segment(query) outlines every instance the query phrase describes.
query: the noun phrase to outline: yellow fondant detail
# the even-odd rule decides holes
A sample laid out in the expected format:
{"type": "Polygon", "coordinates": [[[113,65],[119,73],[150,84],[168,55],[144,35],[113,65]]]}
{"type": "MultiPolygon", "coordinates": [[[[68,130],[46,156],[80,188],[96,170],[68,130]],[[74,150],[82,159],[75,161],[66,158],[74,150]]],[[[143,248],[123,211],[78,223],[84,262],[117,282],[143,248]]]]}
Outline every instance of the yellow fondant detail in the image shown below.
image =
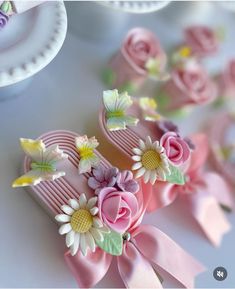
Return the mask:
{"type": "Polygon", "coordinates": [[[23,176],[19,178],[14,181],[12,185],[13,187],[17,187],[31,185],[38,179],[38,177],[30,176],[23,176]]]}
{"type": "Polygon", "coordinates": [[[76,211],[72,215],[70,223],[71,222],[72,229],[76,232],[83,233],[88,232],[91,227],[93,223],[93,218],[91,214],[88,210],[84,209],[80,209],[76,211]]]}
{"type": "Polygon", "coordinates": [[[186,58],[190,56],[191,54],[191,48],[187,46],[182,46],[184,47],[180,48],[179,53],[181,57],[186,58]]]}
{"type": "Polygon", "coordinates": [[[161,163],[161,159],[160,155],[157,151],[153,150],[147,150],[143,155],[141,161],[143,166],[148,170],[153,170],[157,169],[160,165],[161,163]]]}
{"type": "Polygon", "coordinates": [[[79,153],[82,159],[88,159],[94,156],[94,153],[92,148],[85,146],[83,147],[81,147],[77,150],[79,150],[79,153]]]}
{"type": "Polygon", "coordinates": [[[21,139],[21,145],[24,150],[30,152],[39,152],[37,151],[43,150],[43,148],[42,141],[38,140],[34,141],[26,139],[21,139]]]}

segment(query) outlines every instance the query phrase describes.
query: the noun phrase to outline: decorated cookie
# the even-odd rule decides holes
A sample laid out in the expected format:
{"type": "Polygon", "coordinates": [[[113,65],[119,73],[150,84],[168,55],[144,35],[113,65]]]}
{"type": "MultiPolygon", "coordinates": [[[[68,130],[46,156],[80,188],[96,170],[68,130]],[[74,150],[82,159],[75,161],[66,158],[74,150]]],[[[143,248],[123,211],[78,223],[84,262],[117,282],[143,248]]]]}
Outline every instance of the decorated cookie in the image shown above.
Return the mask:
{"type": "MultiPolygon", "coordinates": [[[[203,167],[207,158],[208,152],[208,143],[205,137],[200,135],[191,139],[182,137],[178,127],[172,122],[162,118],[156,113],[156,119],[153,121],[153,111],[150,112],[152,116],[151,120],[146,120],[146,106],[140,105],[141,101],[130,97],[132,101],[129,106],[125,111],[125,116],[135,117],[139,121],[135,124],[129,125],[125,127],[120,126],[113,129],[109,127],[109,116],[107,108],[107,98],[110,104],[113,98],[113,102],[118,108],[123,96],[119,95],[117,90],[104,92],[103,98],[104,106],[100,113],[100,125],[103,132],[109,143],[113,145],[116,149],[116,153],[113,162],[120,155],[124,155],[124,162],[134,173],[135,178],[143,180],[143,185],[152,184],[142,191],[148,196],[149,200],[147,207],[148,211],[153,211],[173,203],[176,198],[180,197],[185,206],[196,220],[208,238],[217,247],[220,243],[224,234],[230,230],[230,225],[226,219],[219,205],[220,203],[231,208],[233,207],[229,189],[226,185],[225,181],[217,174],[208,174],[204,172],[203,167]],[[224,197],[218,199],[217,192],[218,187],[220,195],[224,197]],[[210,225],[217,220],[221,220],[212,226],[210,225]]],[[[147,106],[148,114],[151,107],[147,106]]]]}
{"type": "Polygon", "coordinates": [[[69,249],[65,251],[64,259],[77,281],[79,288],[90,288],[95,286],[104,276],[109,269],[113,258],[116,258],[119,274],[127,288],[143,287],[162,288],[159,277],[154,268],[156,266],[164,270],[169,278],[176,280],[186,288],[193,287],[195,277],[206,269],[203,266],[166,235],[155,227],[141,224],[148,202],[148,197],[144,194],[143,189],[149,189],[141,181],[137,182],[133,176],[132,172],[128,170],[121,171],[113,166],[96,150],[98,143],[95,137],[80,136],[75,133],[67,131],[53,131],[43,135],[36,140],[21,139],[21,145],[26,154],[23,167],[24,176],[14,182],[13,187],[29,185],[29,190],[32,194],[57,222],[59,226],[59,234],[65,236],[65,244],[69,249]],[[172,262],[167,261],[174,256],[174,262],[181,263],[181,270],[176,269],[172,262]],[[31,179],[35,176],[37,181],[31,179]],[[143,278],[139,278],[143,274],[143,278]]]}

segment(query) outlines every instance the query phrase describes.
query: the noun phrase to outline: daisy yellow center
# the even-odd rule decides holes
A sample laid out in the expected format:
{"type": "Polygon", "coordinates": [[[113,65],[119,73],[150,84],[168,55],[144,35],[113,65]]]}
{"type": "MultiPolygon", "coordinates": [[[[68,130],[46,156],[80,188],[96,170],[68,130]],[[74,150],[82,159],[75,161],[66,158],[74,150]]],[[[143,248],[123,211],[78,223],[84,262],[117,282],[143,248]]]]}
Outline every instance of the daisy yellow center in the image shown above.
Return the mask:
{"type": "Polygon", "coordinates": [[[157,151],[153,150],[147,150],[143,155],[141,161],[144,168],[148,170],[152,170],[156,169],[160,166],[161,162],[161,158],[159,153],[157,151]]]}
{"type": "Polygon", "coordinates": [[[88,232],[91,227],[93,223],[93,219],[91,214],[88,210],[84,209],[80,209],[73,213],[73,214],[70,221],[72,229],[76,232],[80,233],[84,233],[88,232]]]}
{"type": "Polygon", "coordinates": [[[81,148],[79,148],[79,153],[81,157],[81,158],[86,159],[93,157],[94,153],[92,148],[85,146],[81,148]]]}

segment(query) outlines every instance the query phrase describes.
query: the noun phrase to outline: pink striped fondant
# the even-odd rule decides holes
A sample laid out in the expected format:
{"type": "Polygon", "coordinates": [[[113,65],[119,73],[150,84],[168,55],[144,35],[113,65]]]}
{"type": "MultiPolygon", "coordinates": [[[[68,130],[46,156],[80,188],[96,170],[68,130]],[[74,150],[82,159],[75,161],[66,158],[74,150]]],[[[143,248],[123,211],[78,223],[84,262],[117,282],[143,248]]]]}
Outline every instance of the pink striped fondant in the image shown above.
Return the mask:
{"type": "MultiPolygon", "coordinates": [[[[87,180],[90,174],[88,173],[81,175],[78,174],[78,166],[80,157],[75,145],[75,138],[79,136],[78,134],[69,131],[63,130],[59,130],[57,131],[52,131],[42,135],[39,139],[42,139],[47,147],[57,144],[69,157],[65,160],[58,164],[58,169],[67,172],[65,176],[58,179],[52,182],[43,182],[35,186],[30,186],[30,191],[35,198],[42,204],[49,213],[53,216],[61,212],[60,207],[68,201],[69,199],[74,198],[76,199],[81,193],[86,193],[88,197],[94,194],[93,190],[90,189],[87,184],[87,180]]],[[[30,158],[26,157],[24,161],[24,167],[23,165],[24,172],[29,171],[31,162],[30,158]]],[[[95,152],[101,160],[101,165],[104,167],[109,167],[110,163],[102,157],[102,155],[96,151],[95,152]]]]}

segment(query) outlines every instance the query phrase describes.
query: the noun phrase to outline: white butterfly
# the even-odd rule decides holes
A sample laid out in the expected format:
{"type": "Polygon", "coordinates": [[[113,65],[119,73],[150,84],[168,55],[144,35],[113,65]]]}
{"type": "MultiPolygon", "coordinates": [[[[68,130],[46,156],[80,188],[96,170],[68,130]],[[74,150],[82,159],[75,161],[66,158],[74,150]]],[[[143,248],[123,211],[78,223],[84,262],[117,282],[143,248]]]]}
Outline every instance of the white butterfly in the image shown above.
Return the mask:
{"type": "Polygon", "coordinates": [[[68,158],[68,155],[63,153],[63,151],[59,149],[58,145],[53,145],[47,148],[42,140],[36,140],[20,138],[21,147],[29,158],[32,160],[31,165],[31,170],[22,176],[18,178],[14,181],[12,185],[13,187],[34,186],[38,184],[43,181],[53,181],[58,178],[65,175],[65,172],[61,171],[57,171],[56,166],[57,162],[68,158]]]}
{"type": "Polygon", "coordinates": [[[126,126],[136,126],[139,120],[135,117],[126,115],[126,111],[133,103],[133,102],[131,98],[126,92],[121,94],[118,93],[118,90],[114,89],[115,90],[108,90],[103,92],[103,101],[106,111],[107,124],[107,128],[111,131],[126,129],[126,126]]]}

